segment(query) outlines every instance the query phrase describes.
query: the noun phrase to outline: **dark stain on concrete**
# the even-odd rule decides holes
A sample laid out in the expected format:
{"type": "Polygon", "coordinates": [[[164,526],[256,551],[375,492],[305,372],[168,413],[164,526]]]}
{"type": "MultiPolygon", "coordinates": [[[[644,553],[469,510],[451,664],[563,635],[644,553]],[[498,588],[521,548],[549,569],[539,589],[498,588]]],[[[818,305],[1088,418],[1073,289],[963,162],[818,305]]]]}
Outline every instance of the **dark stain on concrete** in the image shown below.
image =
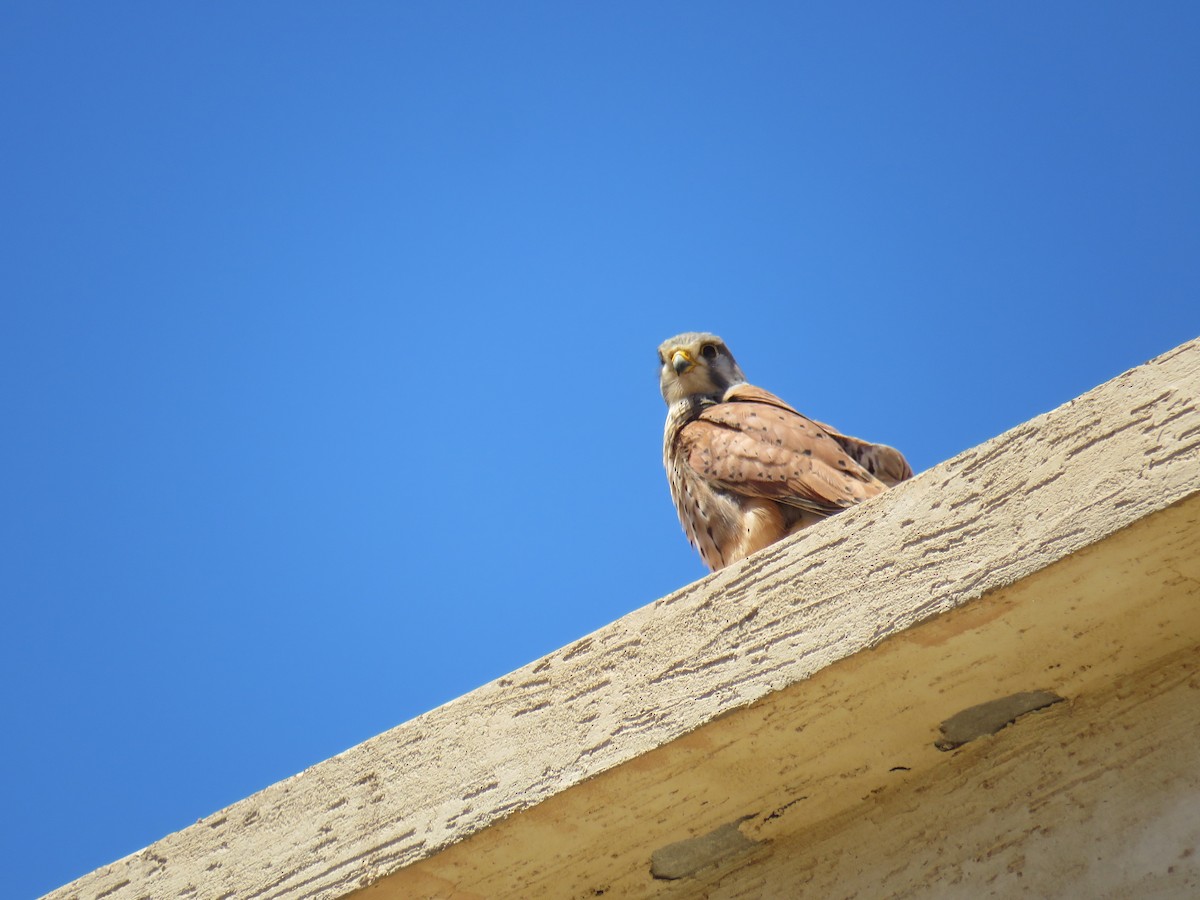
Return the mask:
{"type": "Polygon", "coordinates": [[[1062,702],[1064,698],[1050,691],[1033,691],[1018,693],[971,707],[960,712],[943,721],[939,727],[943,736],[934,743],[939,750],[949,751],[982,736],[996,733],[1023,715],[1062,702]]]}

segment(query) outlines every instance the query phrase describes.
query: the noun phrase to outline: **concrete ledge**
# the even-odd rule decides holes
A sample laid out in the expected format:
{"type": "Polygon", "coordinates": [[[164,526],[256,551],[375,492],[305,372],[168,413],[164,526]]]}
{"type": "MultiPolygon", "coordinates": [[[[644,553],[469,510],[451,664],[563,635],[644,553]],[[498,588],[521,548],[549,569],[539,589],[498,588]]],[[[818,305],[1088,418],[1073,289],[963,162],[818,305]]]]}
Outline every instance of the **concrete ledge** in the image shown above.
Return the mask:
{"type": "Polygon", "coordinates": [[[55,898],[233,897],[256,898],[411,897],[762,896],[781,884],[862,896],[969,882],[1049,887],[1112,874],[1081,861],[1079,840],[1103,843],[1100,787],[1124,799],[1113,820],[1125,836],[1159,822],[1153,852],[1185,854],[1167,864],[1152,852],[1120,863],[1129,883],[1187,890],[1200,883],[1195,842],[1200,830],[1200,759],[1194,738],[1200,715],[1200,342],[1193,341],[811,530],[668,596],[549,656],[290,778],[49,895],[55,898]],[[1066,698],[950,752],[937,749],[940,723],[969,706],[1040,689],[1066,698]],[[1048,845],[1044,835],[1071,831],[1076,839],[1048,845]]]}

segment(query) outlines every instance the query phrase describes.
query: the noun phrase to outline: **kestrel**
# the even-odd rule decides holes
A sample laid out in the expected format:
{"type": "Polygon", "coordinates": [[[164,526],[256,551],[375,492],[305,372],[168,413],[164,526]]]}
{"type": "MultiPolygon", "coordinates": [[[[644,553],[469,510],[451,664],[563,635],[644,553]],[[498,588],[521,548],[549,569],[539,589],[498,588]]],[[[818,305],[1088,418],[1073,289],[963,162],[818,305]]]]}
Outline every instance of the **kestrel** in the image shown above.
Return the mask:
{"type": "Polygon", "coordinates": [[[876,495],[914,474],[899,450],[854,438],[806,417],[770,392],[749,383],[721,338],[707,333],[685,333],[663,342],[659,348],[661,390],[668,407],[664,436],[664,463],[673,500],[688,539],[711,570],[720,569],[788,535],[876,495]]]}

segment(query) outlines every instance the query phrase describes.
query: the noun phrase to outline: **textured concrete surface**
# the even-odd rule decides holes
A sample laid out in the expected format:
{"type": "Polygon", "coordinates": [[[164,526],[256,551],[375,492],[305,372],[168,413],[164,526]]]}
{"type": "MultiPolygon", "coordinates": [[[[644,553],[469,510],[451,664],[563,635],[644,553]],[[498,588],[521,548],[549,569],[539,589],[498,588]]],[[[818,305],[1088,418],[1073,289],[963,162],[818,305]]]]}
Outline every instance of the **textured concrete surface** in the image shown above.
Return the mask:
{"type": "Polygon", "coordinates": [[[885,640],[602,774],[375,884],[361,900],[421,897],[489,898],[676,897],[1005,897],[1199,897],[1200,860],[1200,616],[1200,496],[1193,496],[1031,576],[885,640]],[[939,749],[940,723],[960,711],[1019,692],[1048,689],[1066,698],[949,752],[939,749]],[[707,869],[691,857],[681,867],[690,878],[654,879],[654,858],[682,840],[717,837],[707,869]],[[732,854],[730,825],[757,849],[732,854]],[[1139,887],[1150,877],[1161,879],[1154,894],[1139,887]],[[1135,835],[1142,851],[1125,846],[1135,835]]]}
{"type": "Polygon", "coordinates": [[[870,502],[635,612],[564,649],[293,777],[49,895],[56,898],[293,897],[425,897],[767,896],[780,885],[807,886],[812,896],[1037,896],[1056,885],[1094,883],[1102,896],[1186,896],[1196,882],[1200,763],[1195,744],[1200,636],[1200,344],[1192,342],[962,455],[870,502]],[[1041,689],[1067,699],[949,752],[937,750],[938,725],[961,710],[1016,693],[1041,689]],[[650,869],[654,852],[713,835],[717,852],[707,868],[688,861],[658,879],[650,869]]]}

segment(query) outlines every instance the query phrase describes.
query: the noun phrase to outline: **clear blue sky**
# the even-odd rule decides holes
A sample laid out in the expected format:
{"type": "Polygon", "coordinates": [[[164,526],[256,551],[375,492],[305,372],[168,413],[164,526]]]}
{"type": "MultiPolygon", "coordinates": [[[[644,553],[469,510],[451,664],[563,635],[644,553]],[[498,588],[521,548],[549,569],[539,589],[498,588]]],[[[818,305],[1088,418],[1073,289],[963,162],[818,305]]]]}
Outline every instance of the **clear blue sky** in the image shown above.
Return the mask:
{"type": "Polygon", "coordinates": [[[36,896],[540,656],[704,574],[675,519],[663,475],[655,345],[680,330],[713,330],[725,336],[751,379],[842,429],[899,446],[924,470],[1200,333],[1200,4],[520,3],[4,3],[0,7],[0,414],[0,538],[3,832],[12,897],[36,896]]]}

